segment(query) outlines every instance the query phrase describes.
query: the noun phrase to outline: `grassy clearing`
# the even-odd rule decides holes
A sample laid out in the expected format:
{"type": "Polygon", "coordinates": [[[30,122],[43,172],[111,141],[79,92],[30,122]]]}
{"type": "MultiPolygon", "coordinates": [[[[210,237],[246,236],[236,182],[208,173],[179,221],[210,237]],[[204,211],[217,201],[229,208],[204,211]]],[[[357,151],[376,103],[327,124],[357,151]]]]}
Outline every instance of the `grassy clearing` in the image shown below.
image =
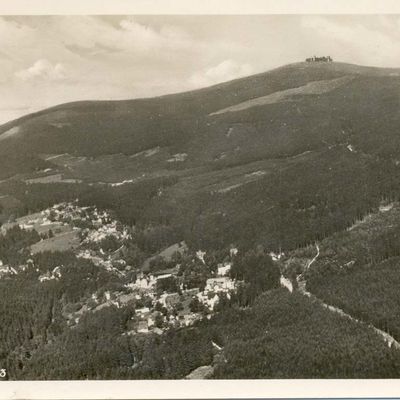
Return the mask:
{"type": "Polygon", "coordinates": [[[228,112],[232,112],[244,110],[252,107],[266,105],[284,101],[289,101],[292,96],[305,95],[314,95],[327,93],[349,82],[353,78],[350,76],[345,76],[340,78],[329,80],[325,80],[309,82],[305,85],[299,87],[276,92],[262,97],[255,98],[239,104],[211,113],[210,115],[216,115],[228,112]]]}
{"type": "Polygon", "coordinates": [[[59,251],[67,251],[78,247],[80,243],[79,234],[79,230],[71,230],[71,231],[60,234],[48,239],[43,240],[31,246],[31,250],[32,254],[48,251],[52,252],[59,251]]]}

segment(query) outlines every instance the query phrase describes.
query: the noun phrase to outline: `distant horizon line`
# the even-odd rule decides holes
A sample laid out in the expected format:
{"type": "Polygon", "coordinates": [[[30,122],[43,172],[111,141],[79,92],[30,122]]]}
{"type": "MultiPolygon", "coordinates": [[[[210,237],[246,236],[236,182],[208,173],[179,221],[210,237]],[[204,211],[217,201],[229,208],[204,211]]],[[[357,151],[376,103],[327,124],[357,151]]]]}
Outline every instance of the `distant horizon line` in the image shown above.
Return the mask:
{"type": "MultiPolygon", "coordinates": [[[[0,124],[0,129],[5,126],[32,116],[39,115],[44,112],[68,105],[73,105],[95,103],[118,102],[137,101],[155,99],[182,94],[182,95],[213,88],[233,82],[264,74],[284,68],[301,64],[316,66],[339,64],[371,69],[382,70],[399,70],[400,67],[383,67],[372,65],[359,64],[335,60],[332,56],[332,61],[328,62],[306,62],[307,58],[301,61],[296,61],[288,63],[259,72],[231,79],[210,85],[192,89],[166,93],[154,96],[144,97],[143,96],[137,97],[131,97],[115,99],[97,99],[76,100],[59,103],[57,103],[51,106],[42,108],[40,110],[29,112],[19,117],[12,119],[0,124]]],[[[25,109],[29,107],[17,107],[13,109],[25,109]]]]}

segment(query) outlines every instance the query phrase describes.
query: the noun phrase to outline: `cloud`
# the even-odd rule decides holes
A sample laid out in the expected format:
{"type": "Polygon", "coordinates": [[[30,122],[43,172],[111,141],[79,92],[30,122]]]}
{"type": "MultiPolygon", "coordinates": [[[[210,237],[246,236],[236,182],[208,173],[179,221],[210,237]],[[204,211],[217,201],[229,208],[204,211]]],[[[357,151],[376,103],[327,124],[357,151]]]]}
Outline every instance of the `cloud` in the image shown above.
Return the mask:
{"type": "Polygon", "coordinates": [[[314,35],[322,36],[326,42],[319,44],[330,48],[334,48],[338,54],[344,55],[349,59],[357,59],[359,63],[371,64],[371,59],[374,60],[373,65],[392,66],[394,67],[399,65],[400,51],[398,44],[398,29],[392,29],[392,19],[379,17],[372,22],[359,19],[345,21],[327,17],[313,16],[306,16],[302,18],[301,27],[312,30],[314,35]],[[388,33],[386,28],[391,28],[388,33]]]}
{"type": "Polygon", "coordinates": [[[289,63],[298,61],[314,54],[330,54],[335,60],[353,63],[382,66],[399,66],[400,54],[400,20],[398,16],[316,16],[142,16],[0,16],[0,108],[10,110],[8,114],[0,111],[0,124],[12,115],[23,114],[26,106],[31,111],[69,101],[95,99],[122,99],[154,96],[203,87],[271,69],[289,63]]]}
{"type": "Polygon", "coordinates": [[[35,31],[31,28],[26,25],[21,24],[16,21],[9,20],[4,17],[0,17],[0,43],[2,50],[10,50],[14,47],[15,52],[19,50],[20,46],[25,44],[29,46],[35,41],[35,31]],[[18,47],[15,49],[15,43],[18,43],[18,47]]]}
{"type": "Polygon", "coordinates": [[[214,66],[210,67],[203,71],[195,73],[189,78],[189,82],[191,86],[196,87],[201,87],[210,85],[225,81],[227,81],[249,75],[253,72],[253,68],[249,64],[245,63],[239,63],[234,61],[230,59],[227,59],[214,66]]]}
{"type": "Polygon", "coordinates": [[[120,51],[132,53],[139,52],[150,52],[172,50],[192,48],[193,43],[193,39],[182,30],[174,26],[163,25],[157,29],[148,25],[142,24],[138,22],[132,17],[124,17],[118,23],[112,24],[98,17],[86,16],[82,16],[78,18],[73,16],[66,16],[62,17],[58,17],[56,24],[52,25],[52,29],[62,40],[66,45],[81,48],[88,50],[88,55],[91,54],[90,50],[105,49],[112,51],[120,51]]]}
{"type": "Polygon", "coordinates": [[[57,81],[66,79],[66,71],[64,66],[60,62],[54,65],[46,59],[40,59],[35,62],[32,66],[26,69],[18,71],[15,75],[19,78],[25,81],[33,80],[37,79],[46,80],[57,81]]]}

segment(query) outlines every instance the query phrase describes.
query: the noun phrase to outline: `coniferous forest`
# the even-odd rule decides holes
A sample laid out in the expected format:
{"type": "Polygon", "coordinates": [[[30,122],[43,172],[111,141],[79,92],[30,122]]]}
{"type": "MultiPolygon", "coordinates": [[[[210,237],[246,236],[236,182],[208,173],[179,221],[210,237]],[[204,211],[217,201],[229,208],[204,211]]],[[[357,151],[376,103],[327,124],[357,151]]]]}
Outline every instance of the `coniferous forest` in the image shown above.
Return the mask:
{"type": "Polygon", "coordinates": [[[399,79],[396,71],[331,62],[299,63],[196,91],[139,100],[68,103],[0,125],[0,369],[6,369],[8,380],[123,379],[187,379],[398,378],[400,374],[400,304],[397,293],[400,282],[400,148],[399,79]]]}

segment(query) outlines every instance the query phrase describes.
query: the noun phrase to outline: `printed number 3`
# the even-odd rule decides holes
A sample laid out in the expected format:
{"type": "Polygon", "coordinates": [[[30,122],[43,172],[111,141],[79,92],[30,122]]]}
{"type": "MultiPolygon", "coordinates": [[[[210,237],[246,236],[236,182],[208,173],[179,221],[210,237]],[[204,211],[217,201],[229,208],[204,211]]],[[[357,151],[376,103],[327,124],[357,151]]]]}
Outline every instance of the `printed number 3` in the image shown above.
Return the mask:
{"type": "Polygon", "coordinates": [[[6,373],[6,369],[0,369],[0,378],[2,378],[6,377],[7,371],[6,373]]]}

